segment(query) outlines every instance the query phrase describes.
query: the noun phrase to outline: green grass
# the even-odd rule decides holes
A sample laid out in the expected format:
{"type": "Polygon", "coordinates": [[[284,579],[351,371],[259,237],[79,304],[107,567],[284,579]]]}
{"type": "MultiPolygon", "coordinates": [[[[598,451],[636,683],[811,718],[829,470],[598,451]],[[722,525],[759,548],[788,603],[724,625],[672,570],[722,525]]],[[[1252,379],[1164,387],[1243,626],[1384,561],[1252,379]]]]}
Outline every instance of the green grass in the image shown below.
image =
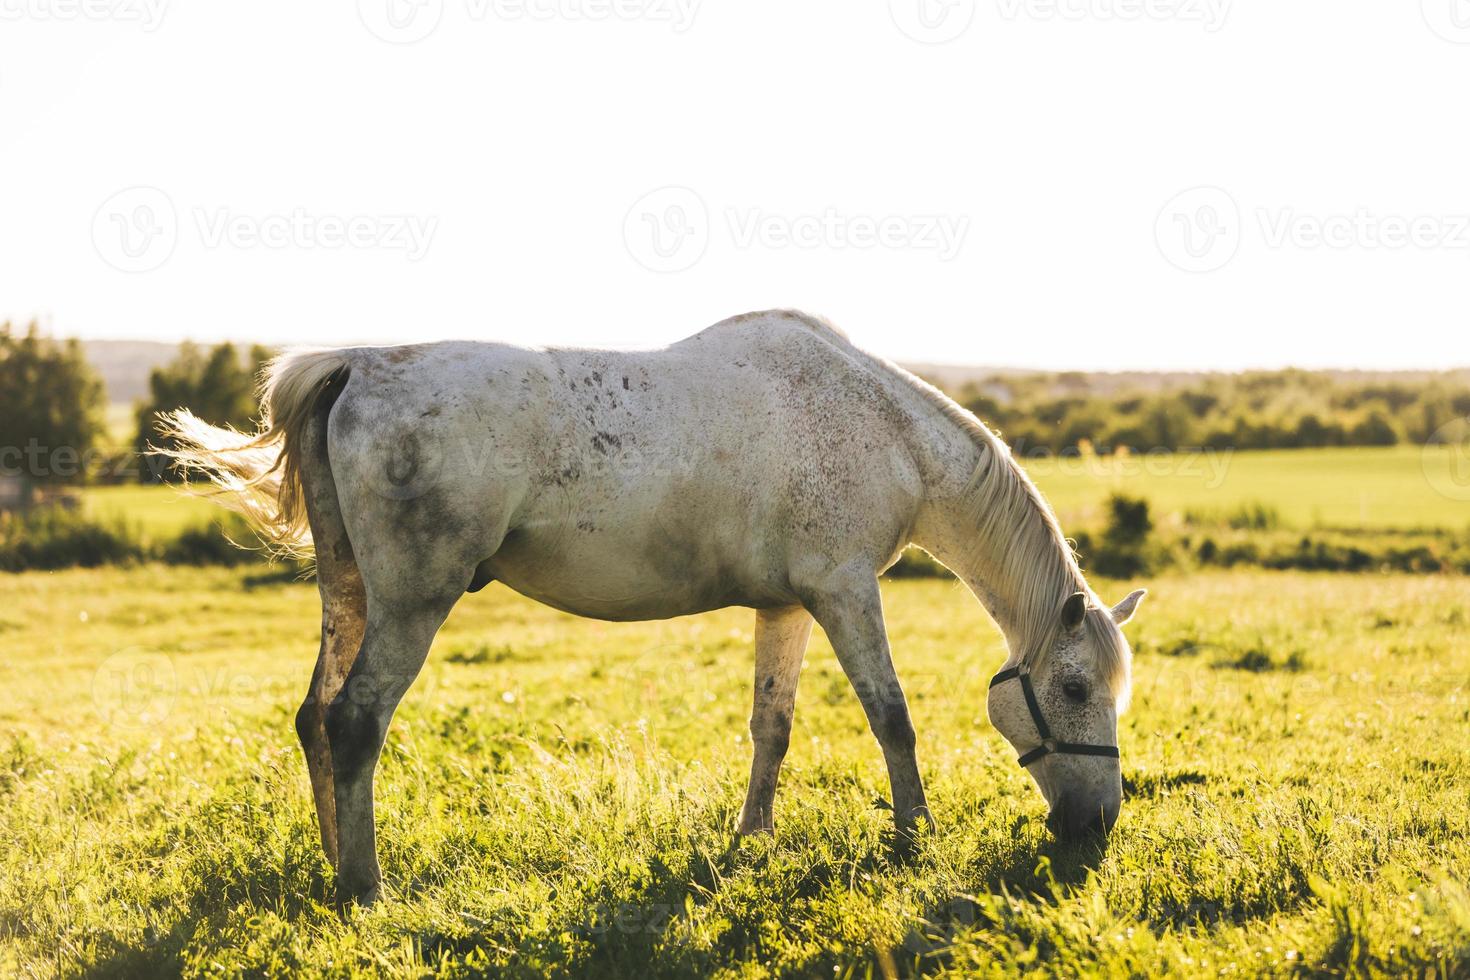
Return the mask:
{"type": "Polygon", "coordinates": [[[109,442],[117,446],[127,446],[132,444],[137,431],[137,407],[131,403],[110,402],[106,407],[103,418],[103,429],[109,442]]]}
{"type": "Polygon", "coordinates": [[[1470,472],[1459,449],[1402,446],[1383,449],[1366,448],[1231,452],[1116,458],[1026,460],[1026,466],[1058,511],[1064,525],[1094,523],[1110,493],[1123,492],[1148,498],[1158,513],[1196,512],[1226,514],[1261,502],[1275,508],[1286,525],[1303,530],[1322,526],[1373,529],[1398,528],[1447,528],[1462,530],[1470,526],[1470,472]]]}
{"type": "Polygon", "coordinates": [[[126,484],[122,485],[87,487],[82,494],[83,510],[89,517],[104,521],[121,521],[139,530],[150,540],[166,539],[175,536],[184,529],[218,521],[221,515],[218,505],[202,497],[192,496],[172,487],[154,485],[126,484]]]}
{"type": "Polygon", "coordinates": [[[940,827],[909,864],[890,859],[881,756],[821,634],[808,655],[773,840],[732,839],[748,758],[752,614],[737,610],[663,623],[612,625],[570,618],[495,588],[461,602],[392,728],[379,777],[380,839],[389,900],[344,922],[329,907],[333,875],[319,852],[291,718],[311,672],[318,612],[311,585],[256,582],[245,571],[144,568],[4,576],[0,622],[0,975],[318,974],[868,976],[888,973],[1019,974],[1466,975],[1470,970],[1470,739],[1464,579],[1236,572],[1157,580],[1136,626],[1136,698],[1120,730],[1128,800],[1110,846],[1059,847],[1046,836],[1041,799],[983,716],[986,681],[1003,656],[1000,639],[973,600],[950,581],[894,582],[885,587],[890,630],[919,733],[919,753],[940,827]]]}

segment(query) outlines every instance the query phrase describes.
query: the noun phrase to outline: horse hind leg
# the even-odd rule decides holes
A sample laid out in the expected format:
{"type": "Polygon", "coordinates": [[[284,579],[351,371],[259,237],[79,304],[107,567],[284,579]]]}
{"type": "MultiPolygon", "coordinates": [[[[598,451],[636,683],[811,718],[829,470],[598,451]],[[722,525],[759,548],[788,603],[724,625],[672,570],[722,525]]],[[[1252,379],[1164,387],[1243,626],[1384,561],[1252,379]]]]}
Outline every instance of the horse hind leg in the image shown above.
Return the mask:
{"type": "Polygon", "coordinates": [[[343,520],[326,451],[327,405],[302,429],[301,473],[306,509],[315,545],[316,572],[322,605],[320,649],[307,696],[297,712],[295,726],[306,758],[324,853],[335,868],[338,862],[338,836],[332,756],[325,725],[328,708],[338,698],[360,648],[366,625],[366,600],[363,582],[343,520]]]}
{"type": "Polygon", "coordinates": [[[772,832],[774,828],[773,812],[774,798],[779,772],[788,748],[793,718],[795,696],[801,667],[813,624],[812,616],[800,606],[787,609],[758,611],[756,627],[756,661],[754,695],[750,726],[754,752],[747,796],[741,815],[738,832],[743,835],[772,832]]]}
{"type": "Polygon", "coordinates": [[[340,696],[327,707],[324,726],[330,746],[339,854],[337,886],[339,904],[371,905],[379,897],[381,872],[377,856],[374,805],[374,777],[389,725],[397,707],[421,670],[436,632],[446,617],[457,595],[412,606],[369,601],[363,643],[340,696]]]}

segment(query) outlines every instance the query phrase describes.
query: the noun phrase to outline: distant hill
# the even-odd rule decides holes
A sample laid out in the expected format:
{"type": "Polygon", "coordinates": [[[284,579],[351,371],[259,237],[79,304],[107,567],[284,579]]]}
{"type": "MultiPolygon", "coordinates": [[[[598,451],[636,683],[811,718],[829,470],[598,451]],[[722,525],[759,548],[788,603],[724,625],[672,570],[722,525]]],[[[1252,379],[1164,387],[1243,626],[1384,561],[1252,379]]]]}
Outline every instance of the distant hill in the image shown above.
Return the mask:
{"type": "Polygon", "coordinates": [[[104,381],[108,401],[115,404],[129,405],[147,395],[149,374],[152,370],[172,360],[178,353],[178,344],[142,341],[84,340],[81,344],[85,357],[104,381]]]}
{"type": "MultiPolygon", "coordinates": [[[[909,363],[903,366],[952,394],[971,386],[1003,401],[1010,400],[1005,380],[1050,375],[1057,393],[1088,393],[1106,395],[1124,391],[1157,392],[1193,386],[1208,378],[1222,376],[1212,372],[1067,372],[1053,373],[1003,367],[909,363]]],[[[89,340],[81,342],[86,357],[103,378],[110,403],[129,405],[146,395],[149,373],[177,356],[178,344],[145,341],[89,340]]],[[[1339,383],[1424,382],[1438,373],[1427,371],[1356,371],[1336,370],[1306,373],[1326,375],[1339,383]]],[[[1470,369],[1447,372],[1438,376],[1470,385],[1470,369]]]]}

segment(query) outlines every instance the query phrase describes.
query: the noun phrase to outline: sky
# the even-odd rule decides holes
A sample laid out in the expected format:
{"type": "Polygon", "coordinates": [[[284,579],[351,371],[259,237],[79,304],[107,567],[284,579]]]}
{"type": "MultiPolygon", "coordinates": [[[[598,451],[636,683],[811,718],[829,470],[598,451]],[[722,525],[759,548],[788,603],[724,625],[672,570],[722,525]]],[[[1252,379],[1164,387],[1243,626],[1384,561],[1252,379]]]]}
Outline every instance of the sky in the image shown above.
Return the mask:
{"type": "Polygon", "coordinates": [[[897,360],[1055,369],[1422,368],[1470,365],[1470,0],[808,0],[356,0],[227,4],[197,0],[0,0],[0,319],[40,319],[55,335],[97,338],[331,344],[475,337],[534,345],[659,346],[744,310],[795,306],[830,317],[863,346],[897,360]]]}

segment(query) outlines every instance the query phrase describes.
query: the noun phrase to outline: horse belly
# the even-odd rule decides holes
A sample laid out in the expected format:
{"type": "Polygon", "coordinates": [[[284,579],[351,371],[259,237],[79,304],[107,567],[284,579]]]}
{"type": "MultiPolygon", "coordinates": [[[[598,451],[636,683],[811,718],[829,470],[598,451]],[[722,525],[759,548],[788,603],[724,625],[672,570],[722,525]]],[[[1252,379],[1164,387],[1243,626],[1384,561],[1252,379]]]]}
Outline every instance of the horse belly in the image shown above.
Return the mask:
{"type": "MultiPolygon", "coordinates": [[[[585,617],[617,621],[662,619],[702,612],[730,605],[752,604],[744,588],[717,568],[704,566],[687,551],[670,548],[665,561],[651,560],[641,543],[622,540],[612,534],[603,542],[552,540],[534,531],[520,531],[510,536],[496,555],[485,563],[488,573],[511,589],[554,608],[585,617]]],[[[583,530],[577,534],[591,536],[597,532],[583,530]]]]}

